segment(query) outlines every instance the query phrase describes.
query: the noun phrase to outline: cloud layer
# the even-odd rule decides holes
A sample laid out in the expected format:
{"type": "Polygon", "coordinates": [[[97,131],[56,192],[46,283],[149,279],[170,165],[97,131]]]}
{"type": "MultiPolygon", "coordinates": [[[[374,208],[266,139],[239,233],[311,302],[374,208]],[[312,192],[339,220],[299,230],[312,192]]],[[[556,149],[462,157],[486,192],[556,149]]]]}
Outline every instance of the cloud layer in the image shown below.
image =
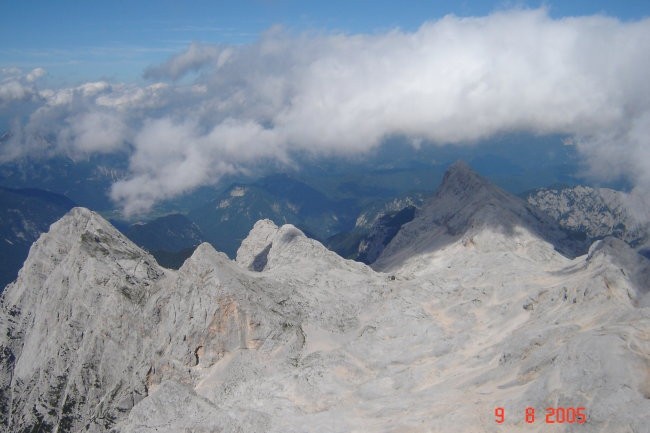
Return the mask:
{"type": "Polygon", "coordinates": [[[400,135],[434,144],[476,142],[501,132],[522,131],[571,135],[595,177],[624,176],[635,183],[637,196],[648,199],[650,190],[650,86],[646,85],[650,70],[650,20],[627,22],[600,16],[553,19],[543,10],[508,10],[479,18],[448,17],[425,24],[415,32],[394,31],[371,35],[321,34],[292,34],[272,28],[255,44],[243,46],[192,45],[163,64],[147,69],[145,76],[160,81],[146,87],[91,82],[73,89],[37,90],[34,84],[42,72],[31,71],[22,78],[3,81],[0,87],[0,111],[29,99],[40,103],[27,119],[14,123],[12,137],[1,150],[4,159],[35,152],[87,153],[130,151],[130,177],[113,185],[112,197],[128,213],[144,212],[154,203],[215,181],[227,173],[252,169],[262,161],[289,163],[296,153],[343,156],[365,152],[381,144],[386,137],[400,135]]]}

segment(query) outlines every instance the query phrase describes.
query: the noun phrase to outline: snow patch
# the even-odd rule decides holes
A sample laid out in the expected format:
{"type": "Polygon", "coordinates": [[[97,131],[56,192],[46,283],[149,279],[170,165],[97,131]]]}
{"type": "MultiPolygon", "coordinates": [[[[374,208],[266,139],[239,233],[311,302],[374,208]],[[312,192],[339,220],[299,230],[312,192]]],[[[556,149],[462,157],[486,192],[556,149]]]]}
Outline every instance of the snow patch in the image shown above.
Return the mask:
{"type": "Polygon", "coordinates": [[[233,197],[244,197],[247,191],[245,187],[237,186],[238,187],[234,187],[230,192],[230,196],[233,197]]]}

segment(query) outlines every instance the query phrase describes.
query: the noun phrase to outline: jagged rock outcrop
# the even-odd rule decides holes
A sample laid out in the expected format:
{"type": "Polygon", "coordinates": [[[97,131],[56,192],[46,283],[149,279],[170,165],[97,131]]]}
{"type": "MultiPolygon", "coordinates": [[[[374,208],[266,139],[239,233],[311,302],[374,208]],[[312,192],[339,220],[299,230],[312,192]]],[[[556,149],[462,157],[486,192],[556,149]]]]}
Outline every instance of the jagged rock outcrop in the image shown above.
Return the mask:
{"type": "Polygon", "coordinates": [[[295,333],[282,328],[285,318],[270,311],[271,300],[263,297],[252,282],[242,283],[238,278],[239,267],[207,244],[202,244],[177,273],[160,268],[151,257],[124,237],[99,216],[85,209],[75,208],[35,243],[17,281],[10,286],[2,298],[0,319],[3,366],[1,405],[3,426],[10,431],[107,431],[162,382],[170,380],[185,384],[197,384],[199,377],[192,367],[208,368],[230,351],[261,347],[265,341],[269,351],[276,348],[271,342],[295,339],[295,333]]]}
{"type": "Polygon", "coordinates": [[[241,245],[237,252],[236,261],[248,269],[256,271],[261,271],[268,265],[268,253],[272,245],[273,240],[279,228],[270,220],[264,219],[256,223],[248,236],[243,240],[241,245]]]}
{"type": "Polygon", "coordinates": [[[562,188],[542,188],[528,195],[527,202],[547,213],[565,227],[573,230],[585,232],[590,238],[601,238],[608,235],[613,235],[629,243],[634,243],[647,235],[643,229],[641,222],[636,219],[626,205],[628,199],[626,193],[605,188],[594,188],[586,186],[577,186],[562,188]]]}
{"type": "Polygon", "coordinates": [[[35,243],[17,281],[0,297],[0,432],[82,431],[124,433],[183,432],[374,432],[547,431],[543,415],[546,407],[585,407],[587,423],[554,425],[555,432],[642,432],[650,422],[650,315],[647,306],[648,261],[619,241],[606,239],[593,246],[588,254],[571,259],[553,249],[564,238],[520,203],[458,164],[450,170],[440,191],[411,222],[403,227],[385,252],[390,273],[377,272],[363,264],[342,259],[289,224],[278,228],[269,221],[258,222],[239,248],[236,262],[202,243],[178,271],[164,269],[92,211],[74,209],[35,243]],[[537,408],[536,424],[524,423],[525,407],[537,408]],[[506,425],[495,423],[494,407],[506,408],[506,425]]]}
{"type": "Polygon", "coordinates": [[[584,233],[587,238],[595,240],[608,236],[613,236],[624,241],[647,254],[650,249],[650,226],[646,217],[642,218],[630,207],[633,199],[627,193],[606,188],[594,188],[586,186],[577,186],[561,188],[543,188],[530,193],[527,197],[527,203],[548,214],[557,221],[562,227],[577,232],[584,233]]]}

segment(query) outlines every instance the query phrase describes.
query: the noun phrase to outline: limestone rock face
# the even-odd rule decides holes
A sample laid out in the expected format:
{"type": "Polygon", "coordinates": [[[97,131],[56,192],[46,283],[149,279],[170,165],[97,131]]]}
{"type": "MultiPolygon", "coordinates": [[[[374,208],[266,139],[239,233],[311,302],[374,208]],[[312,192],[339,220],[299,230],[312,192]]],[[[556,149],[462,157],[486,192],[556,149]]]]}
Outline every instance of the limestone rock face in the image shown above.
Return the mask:
{"type": "Polygon", "coordinates": [[[196,384],[200,376],[194,370],[209,367],[233,350],[258,349],[266,342],[267,350],[275,349],[274,341],[295,339],[295,333],[282,327],[282,318],[268,310],[270,301],[257,293],[253,283],[247,284],[238,280],[239,267],[207,244],[202,245],[177,273],[159,267],[152,258],[121,235],[99,216],[85,209],[75,208],[35,243],[17,281],[10,286],[2,299],[0,319],[2,328],[2,422],[7,431],[30,431],[35,426],[45,431],[106,431],[166,379],[185,384],[196,384]]]}
{"type": "Polygon", "coordinates": [[[648,241],[650,230],[647,222],[638,219],[635,211],[630,205],[631,198],[626,193],[605,188],[594,188],[586,186],[577,186],[562,188],[545,188],[537,190],[527,197],[527,203],[547,213],[559,222],[562,226],[572,230],[583,232],[588,236],[595,239],[612,235],[634,245],[640,244],[648,241]]]}
{"type": "Polygon", "coordinates": [[[381,271],[339,257],[292,226],[259,221],[241,245],[235,262],[203,243],[178,271],[164,269],[96,214],[76,207],[36,242],[18,278],[0,297],[0,432],[160,432],[475,432],[546,432],[544,417],[546,407],[585,407],[587,424],[555,424],[556,432],[645,432],[650,422],[650,323],[648,261],[620,240],[604,239],[574,259],[557,252],[564,232],[517,200],[494,187],[460,164],[448,172],[440,192],[398,233],[378,261],[381,271]],[[523,419],[526,406],[537,409],[537,422],[527,425],[523,419]],[[494,408],[506,408],[506,425],[495,423],[494,408]]]}
{"type": "Polygon", "coordinates": [[[35,425],[45,431],[58,429],[104,431],[147,394],[145,380],[151,355],[143,345],[151,325],[141,312],[149,299],[160,290],[160,282],[168,277],[151,257],[130,242],[99,216],[85,209],[74,208],[34,244],[16,282],[6,288],[0,303],[0,344],[2,348],[2,425],[9,431],[27,431],[35,425]]]}

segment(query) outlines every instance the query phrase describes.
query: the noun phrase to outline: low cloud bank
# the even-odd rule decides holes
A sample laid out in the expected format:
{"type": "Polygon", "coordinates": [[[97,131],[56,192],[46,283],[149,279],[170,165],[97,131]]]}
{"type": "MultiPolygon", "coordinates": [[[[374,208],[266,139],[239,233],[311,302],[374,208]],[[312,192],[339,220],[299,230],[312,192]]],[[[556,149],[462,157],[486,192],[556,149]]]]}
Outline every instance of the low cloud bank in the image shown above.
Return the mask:
{"type": "Polygon", "coordinates": [[[43,70],[20,74],[14,70],[0,74],[0,111],[6,111],[27,101],[38,106],[27,118],[12,122],[12,136],[2,144],[0,158],[6,160],[29,154],[130,152],[130,177],[113,185],[111,196],[129,214],[144,212],[154,204],[202,185],[217,182],[224,174],[253,169],[263,161],[289,163],[295,153],[342,156],[363,153],[381,144],[387,136],[403,135],[417,142],[440,144],[477,142],[498,133],[517,131],[570,135],[585,159],[592,176],[603,179],[622,176],[635,184],[634,194],[640,204],[650,202],[650,86],[646,85],[650,70],[650,20],[627,22],[601,16],[552,19],[544,9],[503,11],[479,18],[449,17],[426,23],[414,32],[395,31],[369,35],[325,34],[291,34],[278,28],[271,29],[255,44],[243,46],[193,45],[162,64],[150,67],[144,76],[157,82],[145,87],[98,82],[67,89],[39,90],[36,86],[43,70]]]}

